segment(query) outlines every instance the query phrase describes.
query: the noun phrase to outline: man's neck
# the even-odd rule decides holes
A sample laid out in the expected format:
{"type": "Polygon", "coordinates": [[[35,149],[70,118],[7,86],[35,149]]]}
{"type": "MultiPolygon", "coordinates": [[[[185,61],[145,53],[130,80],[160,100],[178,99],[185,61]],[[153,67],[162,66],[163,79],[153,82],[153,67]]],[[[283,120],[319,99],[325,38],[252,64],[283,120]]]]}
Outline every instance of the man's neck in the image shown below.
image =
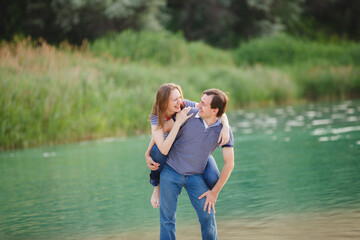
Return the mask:
{"type": "Polygon", "coordinates": [[[206,123],[209,127],[210,126],[214,124],[218,121],[218,117],[211,117],[209,118],[205,118],[207,119],[203,118],[203,119],[206,123]]]}

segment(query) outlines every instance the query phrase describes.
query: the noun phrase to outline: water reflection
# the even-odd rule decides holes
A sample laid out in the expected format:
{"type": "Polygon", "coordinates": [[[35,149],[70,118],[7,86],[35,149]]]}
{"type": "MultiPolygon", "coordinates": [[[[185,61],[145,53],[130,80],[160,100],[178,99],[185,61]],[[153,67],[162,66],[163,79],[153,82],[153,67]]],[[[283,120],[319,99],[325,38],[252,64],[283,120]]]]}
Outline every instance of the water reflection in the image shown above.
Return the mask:
{"type": "Polygon", "coordinates": [[[232,118],[232,124],[234,132],[239,132],[243,134],[250,134],[257,131],[264,131],[264,133],[270,135],[274,133],[274,131],[291,132],[293,129],[298,128],[308,132],[311,130],[313,136],[318,136],[331,134],[335,136],[320,137],[319,140],[323,141],[327,139],[334,141],[342,137],[342,136],[338,134],[342,134],[354,131],[360,131],[360,113],[357,101],[348,101],[338,104],[333,104],[330,106],[318,104],[317,105],[313,104],[306,106],[289,107],[261,110],[250,112],[242,110],[236,111],[232,118]]]}
{"type": "MultiPolygon", "coordinates": [[[[292,106],[253,110],[237,110],[228,115],[234,132],[236,163],[231,177],[220,194],[216,207],[220,239],[323,239],[360,238],[360,180],[360,101],[348,101],[339,103],[292,106]]],[[[101,141],[0,153],[0,239],[157,239],[159,231],[158,210],[151,208],[149,200],[152,189],[148,182],[148,170],[145,164],[143,155],[149,140],[149,136],[124,139],[107,138],[101,141]]],[[[177,216],[179,239],[200,239],[200,233],[196,215],[184,190],[180,197],[177,216]]],[[[214,155],[220,168],[223,164],[221,151],[216,151],[214,155]]]]}

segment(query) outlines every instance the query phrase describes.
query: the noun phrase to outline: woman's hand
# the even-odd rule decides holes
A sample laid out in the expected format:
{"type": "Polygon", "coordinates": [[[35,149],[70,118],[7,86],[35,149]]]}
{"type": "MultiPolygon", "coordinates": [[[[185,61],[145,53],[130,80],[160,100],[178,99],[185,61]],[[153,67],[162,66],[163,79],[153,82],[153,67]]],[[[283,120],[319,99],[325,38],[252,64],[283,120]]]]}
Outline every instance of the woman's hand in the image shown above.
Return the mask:
{"type": "Polygon", "coordinates": [[[193,113],[189,115],[188,114],[191,109],[192,108],[188,107],[186,108],[185,108],[176,114],[176,123],[180,124],[180,125],[182,124],[193,115],[193,113]]]}
{"type": "Polygon", "coordinates": [[[219,145],[221,146],[227,143],[230,139],[230,134],[229,127],[225,125],[223,125],[223,127],[220,133],[218,140],[219,145]]]}
{"type": "Polygon", "coordinates": [[[152,157],[148,155],[146,155],[145,158],[147,165],[152,171],[156,171],[159,167],[160,164],[155,162],[156,161],[153,161],[152,157]]]}

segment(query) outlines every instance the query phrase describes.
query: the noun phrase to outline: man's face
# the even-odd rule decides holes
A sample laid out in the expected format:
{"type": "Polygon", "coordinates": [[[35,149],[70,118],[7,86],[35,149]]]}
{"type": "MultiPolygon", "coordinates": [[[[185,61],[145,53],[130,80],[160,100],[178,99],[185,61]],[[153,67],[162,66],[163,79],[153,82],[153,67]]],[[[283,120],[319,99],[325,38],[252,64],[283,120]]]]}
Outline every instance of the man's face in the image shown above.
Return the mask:
{"type": "Polygon", "coordinates": [[[211,104],[213,97],[213,95],[208,95],[204,94],[201,99],[201,100],[198,104],[199,112],[199,116],[203,118],[207,118],[211,117],[215,112],[216,115],[216,111],[215,109],[211,109],[211,104]]]}

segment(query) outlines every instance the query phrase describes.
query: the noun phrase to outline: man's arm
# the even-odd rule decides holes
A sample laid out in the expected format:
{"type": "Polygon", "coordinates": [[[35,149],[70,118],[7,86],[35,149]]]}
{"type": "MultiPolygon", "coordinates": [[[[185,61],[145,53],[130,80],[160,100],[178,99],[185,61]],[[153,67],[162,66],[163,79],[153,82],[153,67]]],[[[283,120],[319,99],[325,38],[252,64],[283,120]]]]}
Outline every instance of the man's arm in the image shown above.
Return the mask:
{"type": "Polygon", "coordinates": [[[233,147],[224,147],[223,150],[223,156],[225,164],[224,165],[219,178],[216,184],[213,188],[213,189],[206,192],[199,197],[199,199],[206,197],[206,201],[204,207],[205,212],[207,208],[210,215],[210,209],[214,209],[213,210],[215,214],[215,204],[219,193],[229,178],[234,167],[234,154],[233,147]]]}

